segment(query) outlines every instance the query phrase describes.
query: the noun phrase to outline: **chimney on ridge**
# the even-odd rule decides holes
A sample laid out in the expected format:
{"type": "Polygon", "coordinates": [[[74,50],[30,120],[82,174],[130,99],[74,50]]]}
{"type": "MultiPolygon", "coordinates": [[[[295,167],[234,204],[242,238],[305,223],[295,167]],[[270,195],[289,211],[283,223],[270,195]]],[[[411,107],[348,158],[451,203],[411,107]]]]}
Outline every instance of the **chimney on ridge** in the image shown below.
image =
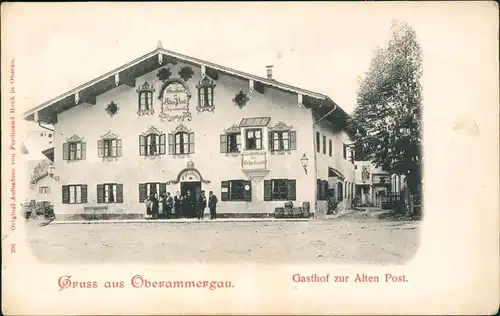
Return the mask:
{"type": "Polygon", "coordinates": [[[272,80],[273,80],[273,73],[272,68],[273,70],[273,65],[268,65],[267,67],[266,65],[267,73],[267,79],[272,80]]]}

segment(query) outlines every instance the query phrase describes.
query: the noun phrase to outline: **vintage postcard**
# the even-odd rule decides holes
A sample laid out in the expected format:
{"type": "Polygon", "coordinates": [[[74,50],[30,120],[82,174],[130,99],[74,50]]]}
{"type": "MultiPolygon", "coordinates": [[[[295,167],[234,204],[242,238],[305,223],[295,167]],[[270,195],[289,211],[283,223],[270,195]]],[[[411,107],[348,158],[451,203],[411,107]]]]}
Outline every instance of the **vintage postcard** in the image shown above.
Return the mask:
{"type": "Polygon", "coordinates": [[[2,310],[5,315],[194,314],[495,314],[499,303],[499,178],[498,5],[494,2],[330,2],[64,3],[2,3],[2,310]]]}

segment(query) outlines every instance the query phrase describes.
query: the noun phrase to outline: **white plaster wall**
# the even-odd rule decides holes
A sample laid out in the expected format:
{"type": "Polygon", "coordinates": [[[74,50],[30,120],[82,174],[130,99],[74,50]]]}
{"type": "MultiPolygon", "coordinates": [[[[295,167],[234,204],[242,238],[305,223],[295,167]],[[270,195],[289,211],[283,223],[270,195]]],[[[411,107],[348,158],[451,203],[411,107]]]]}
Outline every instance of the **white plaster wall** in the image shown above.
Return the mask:
{"type": "MultiPolygon", "coordinates": [[[[124,191],[124,203],[109,205],[109,213],[145,213],[145,208],[139,201],[138,183],[149,182],[165,182],[175,179],[190,159],[204,178],[210,180],[211,184],[202,184],[202,189],[206,191],[212,190],[219,197],[218,212],[227,213],[247,213],[273,212],[275,206],[282,206],[284,202],[263,202],[263,181],[252,184],[252,202],[220,202],[221,181],[227,180],[248,179],[241,169],[241,156],[227,156],[220,152],[220,134],[227,128],[234,124],[239,124],[243,117],[271,116],[270,127],[282,120],[297,130],[297,149],[286,155],[274,156],[268,152],[268,168],[272,171],[263,179],[282,178],[297,179],[297,204],[306,201],[314,202],[315,196],[314,190],[315,176],[313,171],[306,175],[299,160],[304,153],[309,157],[311,164],[314,153],[311,110],[297,106],[297,95],[267,88],[264,95],[257,92],[248,93],[248,82],[219,74],[214,94],[215,113],[197,113],[195,108],[198,102],[197,91],[195,87],[201,78],[200,69],[193,68],[195,74],[187,83],[192,96],[190,102],[192,121],[183,121],[184,125],[195,133],[195,154],[181,157],[165,155],[153,160],[139,155],[139,135],[147,130],[150,126],[154,126],[166,134],[173,132],[180,122],[162,122],[158,116],[160,112],[160,102],[158,96],[162,82],[156,82],[153,100],[154,116],[137,116],[137,89],[122,85],[97,97],[97,105],[82,104],[60,114],[55,129],[55,166],[60,180],[53,192],[60,192],[62,184],[88,184],[88,205],[97,205],[96,185],[102,183],[122,183],[124,191]],[[104,161],[97,157],[97,140],[108,131],[115,133],[122,139],[122,156],[116,161],[104,161]],[[87,144],[86,160],[71,162],[62,160],[62,144],[74,134],[84,138],[87,144]],[[250,100],[242,110],[231,101],[239,90],[247,92],[250,100]],[[111,118],[105,111],[105,106],[112,101],[118,104],[119,112],[111,118]]],[[[83,213],[83,204],[62,204],[61,194],[55,194],[55,214],[83,213]]],[[[136,88],[146,81],[151,84],[156,78],[157,70],[136,79],[136,88]]],[[[175,66],[169,65],[174,79],[183,64],[179,63],[175,66]]],[[[180,184],[167,186],[167,190],[173,194],[180,189],[180,184]]],[[[267,133],[264,129],[264,152],[268,149],[267,133]]]]}

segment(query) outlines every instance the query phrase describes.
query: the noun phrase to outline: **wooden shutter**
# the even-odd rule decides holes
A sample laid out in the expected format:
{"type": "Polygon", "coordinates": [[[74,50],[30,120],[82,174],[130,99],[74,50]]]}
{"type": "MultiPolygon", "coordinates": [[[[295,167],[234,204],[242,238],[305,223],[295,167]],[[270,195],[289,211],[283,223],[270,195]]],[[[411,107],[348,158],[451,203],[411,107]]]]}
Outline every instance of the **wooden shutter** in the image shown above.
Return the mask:
{"type": "Polygon", "coordinates": [[[195,153],[195,147],[194,136],[194,132],[190,132],[192,133],[189,133],[189,153],[191,154],[195,153]]]}
{"type": "Polygon", "coordinates": [[[81,145],[81,159],[84,160],[86,159],[86,142],[82,142],[81,145]]]}
{"type": "Polygon", "coordinates": [[[221,201],[229,201],[229,181],[221,181],[221,201]]]}
{"type": "Polygon", "coordinates": [[[271,201],[272,199],[272,181],[270,180],[264,180],[264,201],[271,201]]]}
{"type": "Polygon", "coordinates": [[[175,139],[174,134],[168,134],[168,151],[169,155],[174,155],[175,153],[175,139]]]}
{"type": "Polygon", "coordinates": [[[104,185],[102,184],[98,184],[97,187],[97,203],[104,203],[104,185]]]}
{"type": "Polygon", "coordinates": [[[88,199],[87,195],[88,195],[87,185],[81,185],[81,203],[87,203],[88,199]]]}
{"type": "Polygon", "coordinates": [[[295,201],[296,199],[296,180],[287,180],[287,200],[291,201],[295,201]]]}
{"type": "Polygon", "coordinates": [[[162,194],[167,192],[166,187],[166,183],[160,183],[159,186],[159,194],[162,194]]]}
{"type": "Polygon", "coordinates": [[[116,149],[117,157],[121,157],[122,155],[122,141],[121,139],[117,139],[116,142],[117,149],[116,147],[116,149]]]}
{"type": "Polygon", "coordinates": [[[62,203],[65,204],[69,203],[69,186],[65,185],[63,185],[62,188],[62,203]]]}
{"type": "Polygon", "coordinates": [[[63,160],[69,160],[69,144],[67,143],[63,143],[63,160]]]}
{"type": "Polygon", "coordinates": [[[327,200],[328,194],[328,182],[327,180],[323,180],[322,183],[322,187],[323,199],[326,200],[327,200]]]}
{"type": "Polygon", "coordinates": [[[103,140],[98,140],[97,142],[98,152],[98,156],[99,158],[103,158],[104,156],[103,150],[104,152],[103,144],[103,140]]]}
{"type": "Polygon", "coordinates": [[[225,134],[221,134],[220,137],[220,152],[222,153],[226,153],[227,151],[227,135],[225,134]]]}
{"type": "Polygon", "coordinates": [[[298,149],[295,147],[297,147],[296,140],[296,131],[291,131],[290,134],[290,150],[294,150],[298,149]]]}
{"type": "Polygon", "coordinates": [[[251,201],[252,199],[252,188],[251,181],[243,181],[243,183],[244,189],[247,185],[249,186],[249,190],[244,190],[244,201],[251,201]]]}
{"type": "Polygon", "coordinates": [[[139,202],[142,203],[144,202],[147,197],[147,193],[146,184],[144,183],[140,183],[139,186],[139,202]]]}
{"type": "Polygon", "coordinates": [[[140,156],[145,156],[146,154],[146,137],[141,135],[139,135],[139,142],[140,152],[140,156]]]}
{"type": "Polygon", "coordinates": [[[160,155],[165,155],[166,151],[166,136],[165,134],[161,134],[159,138],[160,148],[160,155]]]}
{"type": "Polygon", "coordinates": [[[337,199],[340,201],[344,200],[343,199],[343,184],[342,182],[338,182],[337,185],[337,195],[338,193],[337,199]]]}
{"type": "Polygon", "coordinates": [[[274,146],[273,137],[273,132],[269,132],[268,135],[268,142],[269,150],[273,150],[274,149],[273,144],[274,146]]]}
{"type": "Polygon", "coordinates": [[[117,187],[116,192],[116,203],[123,203],[123,184],[117,184],[116,187],[117,187]]]}

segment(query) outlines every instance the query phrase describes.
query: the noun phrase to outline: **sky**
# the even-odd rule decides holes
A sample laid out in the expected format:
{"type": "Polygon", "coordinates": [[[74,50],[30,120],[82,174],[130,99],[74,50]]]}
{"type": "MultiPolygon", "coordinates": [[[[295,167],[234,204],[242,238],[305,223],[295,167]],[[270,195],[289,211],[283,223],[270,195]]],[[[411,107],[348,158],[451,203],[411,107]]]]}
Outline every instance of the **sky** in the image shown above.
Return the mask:
{"type": "MultiPolygon", "coordinates": [[[[16,31],[8,34],[16,41],[11,54],[17,61],[18,78],[34,89],[26,94],[22,107],[28,109],[59,95],[81,84],[155,49],[159,40],[167,49],[265,77],[265,65],[273,64],[275,80],[327,94],[349,113],[355,106],[358,78],[366,72],[375,48],[388,40],[391,20],[407,21],[415,30],[425,53],[460,39],[452,36],[462,30],[474,35],[467,22],[465,10],[461,9],[455,14],[447,6],[448,15],[427,5],[408,3],[375,4],[371,3],[217,3],[172,3],[116,4],[58,3],[15,4],[4,10],[2,18],[6,18],[6,29],[16,31]]],[[[440,7],[438,2],[433,7],[440,7]]]]}

